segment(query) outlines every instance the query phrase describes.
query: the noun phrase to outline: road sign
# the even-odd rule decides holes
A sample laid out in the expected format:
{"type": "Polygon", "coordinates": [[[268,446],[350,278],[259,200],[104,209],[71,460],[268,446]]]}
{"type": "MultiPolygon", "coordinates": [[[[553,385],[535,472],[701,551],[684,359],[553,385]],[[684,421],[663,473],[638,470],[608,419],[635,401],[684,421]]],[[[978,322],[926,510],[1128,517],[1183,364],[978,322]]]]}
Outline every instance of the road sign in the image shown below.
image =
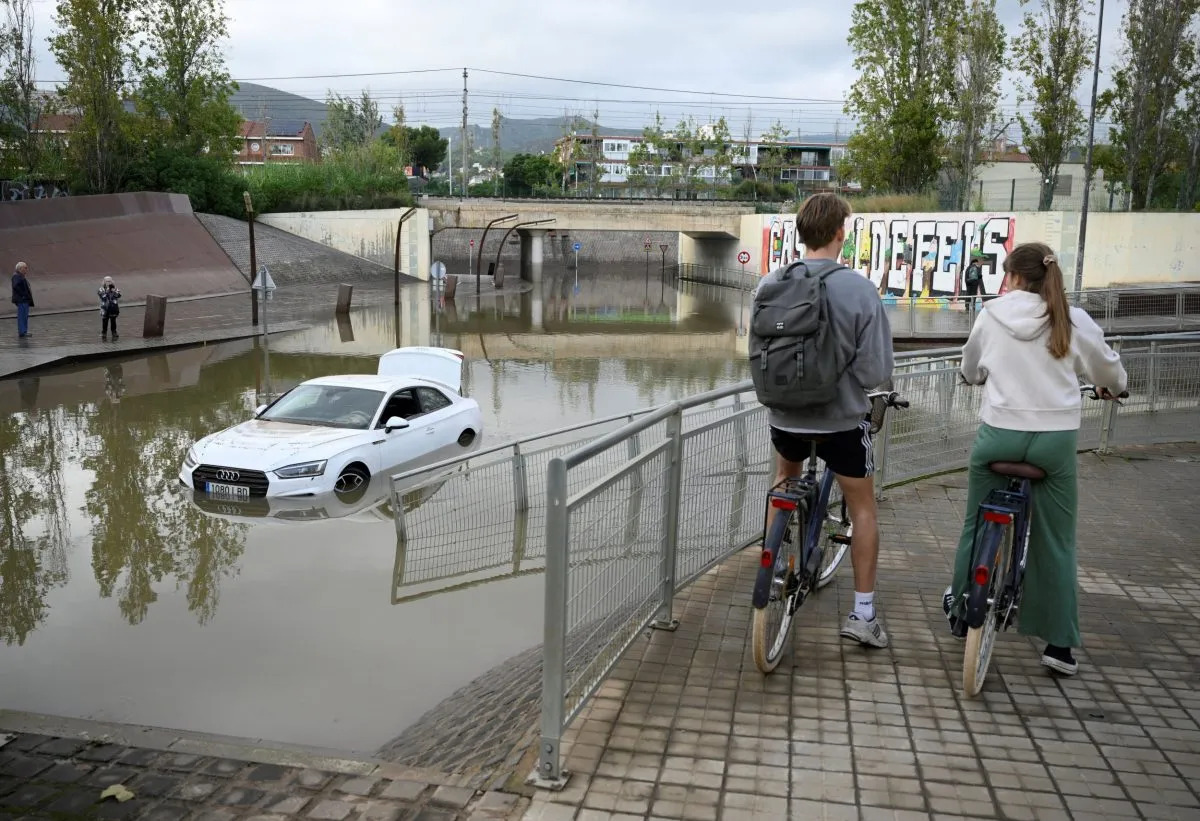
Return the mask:
{"type": "Polygon", "coordinates": [[[651,242],[647,241],[644,244],[644,250],[648,253],[651,249],[651,242]]]}
{"type": "Polygon", "coordinates": [[[475,243],[473,239],[472,238],[469,242],[470,247],[473,248],[475,243]]]}
{"type": "Polygon", "coordinates": [[[573,250],[576,252],[580,251],[582,246],[580,242],[576,241],[573,245],[573,250]]]}
{"type": "Polygon", "coordinates": [[[444,263],[440,261],[434,261],[431,266],[431,277],[434,279],[444,279],[446,275],[446,267],[444,263]]]}
{"type": "Polygon", "coordinates": [[[256,277],[252,286],[254,290],[270,292],[274,291],[276,287],[266,265],[260,266],[256,277]]]}
{"type": "Polygon", "coordinates": [[[748,251],[743,250],[738,253],[737,257],[737,261],[743,265],[747,264],[750,260],[751,256],[748,251]]]}

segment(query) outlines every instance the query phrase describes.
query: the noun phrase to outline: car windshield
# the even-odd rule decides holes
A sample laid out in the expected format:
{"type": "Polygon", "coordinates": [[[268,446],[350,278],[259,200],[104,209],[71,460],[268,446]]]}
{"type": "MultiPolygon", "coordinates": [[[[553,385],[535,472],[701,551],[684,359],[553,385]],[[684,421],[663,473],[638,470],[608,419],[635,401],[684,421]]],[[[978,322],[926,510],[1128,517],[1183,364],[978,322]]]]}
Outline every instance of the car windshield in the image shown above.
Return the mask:
{"type": "Polygon", "coordinates": [[[301,385],[282,397],[259,417],[264,420],[356,429],[368,429],[385,394],[379,391],[365,389],[325,385],[301,385]]]}

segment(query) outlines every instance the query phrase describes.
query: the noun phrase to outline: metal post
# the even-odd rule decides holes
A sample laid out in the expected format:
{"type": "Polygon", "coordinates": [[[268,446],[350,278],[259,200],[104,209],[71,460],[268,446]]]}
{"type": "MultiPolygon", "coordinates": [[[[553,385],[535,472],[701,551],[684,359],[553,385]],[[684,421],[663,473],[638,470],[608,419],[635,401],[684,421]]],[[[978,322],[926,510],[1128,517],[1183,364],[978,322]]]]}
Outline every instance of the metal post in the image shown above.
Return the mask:
{"type": "Polygon", "coordinates": [[[883,491],[885,486],[888,462],[888,454],[890,439],[890,433],[892,425],[892,414],[885,411],[883,427],[876,438],[874,459],[875,469],[875,496],[877,501],[883,501],[883,491]]]}
{"type": "Polygon", "coordinates": [[[1176,293],[1176,311],[1177,327],[1179,330],[1183,330],[1184,326],[1185,291],[1181,289],[1176,293]]]}
{"type": "MultiPolygon", "coordinates": [[[[629,439],[627,445],[627,453],[629,461],[633,461],[641,454],[640,443],[640,433],[635,433],[629,439]]],[[[635,492],[640,490],[643,485],[643,480],[641,467],[639,466],[632,471],[631,475],[635,492]]],[[[629,423],[633,423],[635,419],[635,415],[631,414],[627,417],[629,423]]]]}
{"type": "Polygon", "coordinates": [[[747,441],[746,420],[742,414],[743,408],[740,394],[735,394],[733,398],[733,411],[735,419],[735,434],[737,441],[737,454],[736,463],[739,470],[744,470],[748,464],[747,451],[747,441]]]}
{"type": "Polygon", "coordinates": [[[1150,355],[1148,382],[1148,409],[1150,413],[1154,413],[1156,409],[1156,402],[1158,375],[1158,341],[1150,341],[1150,355]]]}
{"type": "Polygon", "coordinates": [[[400,289],[400,254],[402,230],[404,224],[416,211],[417,207],[411,207],[400,217],[398,225],[395,245],[394,266],[394,305],[400,305],[399,291],[400,289]]]}
{"type": "MultiPolygon", "coordinates": [[[[1098,452],[1103,455],[1110,453],[1110,446],[1115,427],[1116,412],[1118,407],[1116,401],[1106,401],[1102,412],[1102,416],[1099,447],[1098,452]]],[[[1120,353],[1123,341],[1119,338],[1113,341],[1112,347],[1115,352],[1120,353]]]]}
{"type": "Polygon", "coordinates": [[[567,508],[567,465],[560,457],[549,461],[547,472],[546,547],[544,630],[542,688],[541,732],[537,770],[528,778],[531,785],[557,790],[565,786],[570,775],[561,766],[561,740],[565,711],[565,645],[567,619],[569,512],[567,508]]]}
{"type": "Polygon", "coordinates": [[[916,335],[916,296],[910,293],[908,300],[909,326],[909,339],[915,339],[916,335]]]}
{"type": "Polygon", "coordinates": [[[1083,200],[1081,208],[1074,287],[1077,292],[1082,292],[1083,273],[1090,194],[1093,178],[1093,164],[1095,128],[1100,67],[1101,44],[1104,14],[1104,0],[1099,0],[1099,5],[1093,73],[1093,83],[1089,121],[1088,139],[1085,157],[1083,200]]]}
{"type": "MultiPolygon", "coordinates": [[[[247,215],[249,234],[250,273],[249,278],[253,286],[253,279],[257,271],[256,258],[256,246],[254,229],[255,223],[255,215],[253,210],[251,197],[249,191],[243,191],[243,197],[247,215]]],[[[258,292],[251,286],[252,306],[252,325],[257,326],[259,322],[258,292]]]]}
{"type": "Polygon", "coordinates": [[[666,450],[668,461],[666,484],[664,491],[664,526],[660,572],[661,590],[660,604],[652,625],[655,629],[676,630],[679,621],[672,617],[674,592],[676,581],[676,560],[681,496],[683,444],[682,437],[682,409],[677,409],[667,420],[667,436],[669,444],[666,450]]]}
{"type": "Polygon", "coordinates": [[[515,510],[519,512],[529,511],[529,507],[527,473],[525,457],[518,442],[513,445],[513,478],[515,510]]]}
{"type": "Polygon", "coordinates": [[[1010,205],[1009,210],[1011,211],[1015,210],[1015,200],[1016,178],[1013,178],[1010,182],[1010,205]]]}
{"type": "MultiPolygon", "coordinates": [[[[1105,321],[1104,330],[1111,333],[1115,312],[1115,307],[1114,303],[1116,294],[1111,289],[1105,292],[1105,321]]],[[[1077,299],[1082,297],[1077,295],[1077,299]]]]}
{"type": "Polygon", "coordinates": [[[391,492],[395,528],[398,541],[407,542],[407,529],[403,502],[403,498],[397,491],[393,477],[389,477],[389,481],[391,492]]]}

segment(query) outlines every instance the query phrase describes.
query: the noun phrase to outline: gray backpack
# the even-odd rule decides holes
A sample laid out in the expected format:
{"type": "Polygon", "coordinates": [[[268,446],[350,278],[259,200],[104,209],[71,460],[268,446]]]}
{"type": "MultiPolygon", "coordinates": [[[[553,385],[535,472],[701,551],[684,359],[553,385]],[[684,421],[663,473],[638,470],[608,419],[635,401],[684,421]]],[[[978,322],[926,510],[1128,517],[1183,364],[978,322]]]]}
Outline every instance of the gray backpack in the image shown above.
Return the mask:
{"type": "Polygon", "coordinates": [[[755,293],[749,329],[749,347],[751,375],[759,402],[768,408],[784,411],[816,408],[831,403],[837,396],[838,383],[845,367],[832,326],[825,279],[835,271],[846,270],[844,266],[837,266],[819,275],[813,275],[802,261],[788,266],[775,278],[764,279],[755,293]]]}

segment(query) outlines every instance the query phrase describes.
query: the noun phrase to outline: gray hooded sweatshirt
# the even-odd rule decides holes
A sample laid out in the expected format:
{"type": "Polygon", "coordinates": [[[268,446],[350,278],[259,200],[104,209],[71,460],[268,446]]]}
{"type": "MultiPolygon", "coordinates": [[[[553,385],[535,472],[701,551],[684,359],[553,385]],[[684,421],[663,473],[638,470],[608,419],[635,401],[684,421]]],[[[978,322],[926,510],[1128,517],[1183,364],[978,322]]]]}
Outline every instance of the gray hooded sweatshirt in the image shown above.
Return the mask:
{"type": "MultiPolygon", "coordinates": [[[[833,336],[842,349],[843,360],[849,363],[839,382],[837,399],[826,406],[798,411],[768,411],[770,425],[781,430],[805,433],[833,433],[857,429],[871,408],[865,394],[891,377],[894,362],[891,330],[879,292],[869,279],[849,268],[828,275],[825,281],[831,314],[833,336]]],[[[840,265],[835,260],[811,259],[804,262],[815,275],[840,265]]],[[[782,268],[765,275],[764,280],[778,279],[782,268]]]]}

